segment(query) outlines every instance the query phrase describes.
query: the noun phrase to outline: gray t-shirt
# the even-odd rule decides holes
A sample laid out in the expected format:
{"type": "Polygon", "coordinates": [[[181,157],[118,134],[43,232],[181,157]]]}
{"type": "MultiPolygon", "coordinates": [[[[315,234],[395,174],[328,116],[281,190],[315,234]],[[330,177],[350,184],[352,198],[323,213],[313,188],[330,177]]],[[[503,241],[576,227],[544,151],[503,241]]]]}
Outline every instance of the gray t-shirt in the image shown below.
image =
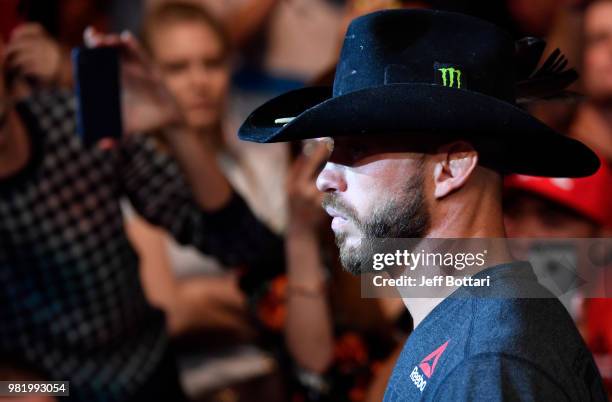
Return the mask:
{"type": "Polygon", "coordinates": [[[492,285],[479,297],[462,287],[437,306],[415,330],[408,339],[389,381],[384,401],[556,401],[608,401],[602,381],[593,359],[569,315],[560,302],[539,285],[530,265],[526,263],[512,263],[489,268],[475,277],[490,275],[492,285]],[[543,298],[517,297],[512,295],[533,296],[535,293],[543,298]]]}

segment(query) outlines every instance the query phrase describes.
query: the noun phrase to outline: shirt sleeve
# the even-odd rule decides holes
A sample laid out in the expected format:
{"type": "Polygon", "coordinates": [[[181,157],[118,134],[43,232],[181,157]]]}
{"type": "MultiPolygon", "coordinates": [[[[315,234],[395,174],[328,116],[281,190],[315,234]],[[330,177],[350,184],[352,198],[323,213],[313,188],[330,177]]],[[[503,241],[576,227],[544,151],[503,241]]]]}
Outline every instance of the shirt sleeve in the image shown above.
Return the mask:
{"type": "Polygon", "coordinates": [[[562,402],[570,400],[570,396],[565,392],[555,378],[530,362],[509,355],[491,354],[480,354],[463,361],[448,375],[438,387],[433,400],[438,402],[447,401],[464,402],[481,401],[485,402],[518,401],[549,401],[562,402]]]}
{"type": "Polygon", "coordinates": [[[256,218],[240,195],[234,192],[225,206],[215,211],[204,211],[197,205],[176,161],[170,156],[158,150],[156,144],[149,138],[132,136],[124,139],[120,148],[118,175],[121,177],[122,191],[128,198],[136,211],[147,221],[168,231],[178,243],[193,245],[205,254],[214,256],[227,266],[251,266],[264,264],[281,264],[283,247],[281,239],[256,218]]]}

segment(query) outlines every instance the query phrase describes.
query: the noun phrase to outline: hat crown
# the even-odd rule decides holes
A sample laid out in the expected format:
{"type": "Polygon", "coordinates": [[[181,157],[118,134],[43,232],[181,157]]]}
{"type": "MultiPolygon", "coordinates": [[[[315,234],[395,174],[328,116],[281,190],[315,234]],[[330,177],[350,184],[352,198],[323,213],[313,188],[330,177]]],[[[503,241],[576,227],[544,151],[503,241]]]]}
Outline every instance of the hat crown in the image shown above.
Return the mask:
{"type": "Polygon", "coordinates": [[[333,97],[362,89],[386,85],[405,83],[424,83],[447,86],[482,93],[510,102],[515,102],[514,51],[514,42],[508,34],[494,25],[479,19],[460,14],[440,11],[398,9],[375,12],[356,19],[350,24],[346,34],[336,72],[333,88],[333,97]]]}

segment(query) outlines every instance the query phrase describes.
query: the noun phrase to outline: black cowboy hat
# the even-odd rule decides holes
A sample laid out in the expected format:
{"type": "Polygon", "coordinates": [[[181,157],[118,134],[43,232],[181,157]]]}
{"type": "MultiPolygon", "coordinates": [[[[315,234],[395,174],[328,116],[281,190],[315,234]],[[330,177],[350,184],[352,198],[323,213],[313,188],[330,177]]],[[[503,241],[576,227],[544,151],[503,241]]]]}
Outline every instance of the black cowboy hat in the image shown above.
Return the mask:
{"type": "Polygon", "coordinates": [[[509,35],[490,23],[461,14],[437,11],[404,9],[380,11],[357,18],[349,25],[336,71],[333,87],[313,87],[296,90],[272,99],[253,112],[242,125],[238,134],[241,139],[263,143],[288,141],[311,138],[387,134],[410,136],[426,143],[447,139],[463,139],[473,144],[480,154],[481,162],[502,172],[546,176],[578,177],[593,174],[599,168],[599,159],[591,150],[580,142],[559,134],[520,108],[516,104],[515,44],[509,35]]]}

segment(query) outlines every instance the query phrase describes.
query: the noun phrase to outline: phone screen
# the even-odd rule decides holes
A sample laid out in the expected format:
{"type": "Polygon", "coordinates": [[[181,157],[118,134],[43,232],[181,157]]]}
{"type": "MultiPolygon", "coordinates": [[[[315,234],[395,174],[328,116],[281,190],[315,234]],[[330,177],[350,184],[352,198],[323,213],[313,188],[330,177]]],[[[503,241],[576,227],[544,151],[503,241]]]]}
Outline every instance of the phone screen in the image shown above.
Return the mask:
{"type": "Polygon", "coordinates": [[[75,48],[72,53],[77,107],[77,132],[86,146],[96,145],[102,138],[120,138],[122,133],[120,87],[120,69],[118,49],[106,47],[90,49],[86,48],[75,48]]]}

